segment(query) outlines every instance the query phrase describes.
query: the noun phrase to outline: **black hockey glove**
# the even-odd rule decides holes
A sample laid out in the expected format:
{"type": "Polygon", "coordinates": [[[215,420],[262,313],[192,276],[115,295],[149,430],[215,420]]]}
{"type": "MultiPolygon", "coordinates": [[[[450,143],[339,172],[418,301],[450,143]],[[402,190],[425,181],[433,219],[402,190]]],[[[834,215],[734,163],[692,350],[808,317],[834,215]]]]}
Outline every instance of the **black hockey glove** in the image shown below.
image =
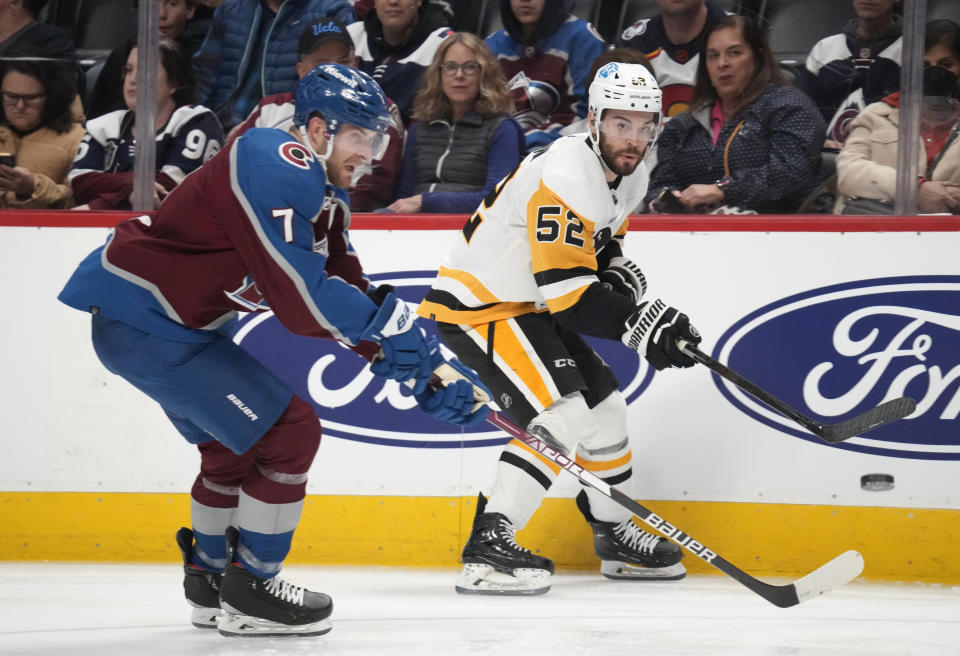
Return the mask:
{"type": "Polygon", "coordinates": [[[642,305],[625,321],[625,330],[620,340],[626,345],[644,356],[655,369],[662,370],[668,367],[692,367],[696,362],[677,347],[680,340],[695,345],[699,344],[701,340],[699,333],[689,322],[688,317],[674,308],[668,306],[659,298],[642,305]]]}
{"type": "Polygon", "coordinates": [[[640,268],[628,258],[618,256],[612,258],[606,268],[598,274],[599,281],[609,285],[612,290],[625,296],[635,304],[639,304],[646,291],[647,286],[644,274],[640,268]]]}

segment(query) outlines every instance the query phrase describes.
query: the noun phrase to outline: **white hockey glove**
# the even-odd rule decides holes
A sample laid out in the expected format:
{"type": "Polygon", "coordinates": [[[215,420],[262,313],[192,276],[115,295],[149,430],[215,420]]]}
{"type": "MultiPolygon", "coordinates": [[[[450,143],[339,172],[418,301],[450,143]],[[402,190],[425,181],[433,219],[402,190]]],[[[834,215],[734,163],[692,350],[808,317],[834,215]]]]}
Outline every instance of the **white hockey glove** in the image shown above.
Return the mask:
{"type": "Polygon", "coordinates": [[[625,296],[635,304],[639,304],[648,287],[642,269],[626,257],[612,257],[607,267],[597,275],[601,282],[608,284],[612,290],[625,296]]]}
{"type": "Polygon", "coordinates": [[[625,331],[620,338],[622,342],[645,357],[655,369],[660,370],[670,367],[690,367],[695,364],[694,360],[682,352],[678,346],[678,341],[696,345],[700,343],[701,338],[697,330],[691,325],[687,316],[674,308],[668,306],[658,298],[640,306],[625,322],[625,331]]]}

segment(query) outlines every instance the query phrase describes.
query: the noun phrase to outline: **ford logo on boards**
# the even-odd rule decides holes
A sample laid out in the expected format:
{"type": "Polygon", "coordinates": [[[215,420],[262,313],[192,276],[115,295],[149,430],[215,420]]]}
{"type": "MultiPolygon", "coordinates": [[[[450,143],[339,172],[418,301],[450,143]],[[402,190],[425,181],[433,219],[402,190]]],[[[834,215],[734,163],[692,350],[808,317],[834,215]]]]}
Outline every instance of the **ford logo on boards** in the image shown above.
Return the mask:
{"type": "MultiPolygon", "coordinates": [[[[717,358],[794,407],[824,423],[836,423],[893,398],[907,396],[917,399],[917,409],[911,416],[838,444],[837,448],[902,458],[960,460],[960,276],[907,276],[857,281],[807,291],[769,304],[744,317],[723,334],[715,349],[717,358]]],[[[715,377],[715,382],[726,397],[748,415],[776,429],[816,443],[823,442],[728,383],[715,377]]]]}
{"type": "MultiPolygon", "coordinates": [[[[351,440],[393,446],[439,448],[477,447],[504,444],[511,438],[487,423],[463,430],[451,424],[433,419],[419,411],[409,390],[395,381],[382,379],[371,373],[364,359],[337,342],[294,335],[285,329],[270,311],[243,317],[234,340],[269,367],[300,396],[312,404],[321,419],[325,434],[351,440]]],[[[636,399],[652,380],[653,370],[635,354],[613,340],[590,340],[591,344],[612,367],[628,403],[636,399]]],[[[436,271],[411,271],[369,275],[376,284],[393,284],[399,297],[416,307],[426,294],[436,275],[436,271]]],[[[435,334],[433,321],[420,321],[429,334],[435,334]]]]}

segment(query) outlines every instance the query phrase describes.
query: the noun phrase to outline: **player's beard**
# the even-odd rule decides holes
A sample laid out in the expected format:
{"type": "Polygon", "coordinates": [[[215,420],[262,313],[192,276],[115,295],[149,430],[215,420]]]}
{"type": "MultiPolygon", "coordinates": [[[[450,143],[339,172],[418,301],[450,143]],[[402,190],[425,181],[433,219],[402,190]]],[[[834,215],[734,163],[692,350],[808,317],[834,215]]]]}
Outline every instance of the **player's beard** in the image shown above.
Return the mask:
{"type": "Polygon", "coordinates": [[[626,176],[632,174],[642,160],[644,153],[639,148],[633,147],[629,147],[618,150],[614,150],[612,146],[606,141],[603,132],[599,133],[599,147],[601,155],[606,166],[614,173],[621,176],[626,176]],[[618,165],[615,159],[619,156],[627,153],[636,155],[637,159],[631,164],[618,165]]]}

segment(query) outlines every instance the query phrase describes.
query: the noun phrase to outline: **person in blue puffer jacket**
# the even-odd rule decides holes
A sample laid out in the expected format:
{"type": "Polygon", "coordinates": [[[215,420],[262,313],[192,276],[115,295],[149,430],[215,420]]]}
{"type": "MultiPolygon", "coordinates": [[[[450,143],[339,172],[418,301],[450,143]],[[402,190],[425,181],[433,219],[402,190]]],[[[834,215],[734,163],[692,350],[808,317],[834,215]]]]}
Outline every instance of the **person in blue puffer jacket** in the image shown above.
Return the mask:
{"type": "Polygon", "coordinates": [[[533,150],[558,138],[563,127],[587,115],[586,78],[593,62],[606,48],[604,41],[591,25],[571,14],[576,0],[500,0],[500,13],[504,28],[487,37],[486,42],[498,60],[510,87],[517,110],[514,117],[524,130],[527,150],[533,150]]]}
{"type": "Polygon", "coordinates": [[[298,80],[296,69],[298,41],[303,27],[323,17],[332,17],[344,23],[352,22],[355,17],[350,0],[225,0],[214,13],[207,37],[194,57],[194,68],[198,86],[198,102],[215,111],[226,132],[244,120],[263,96],[295,90],[298,80]]]}

